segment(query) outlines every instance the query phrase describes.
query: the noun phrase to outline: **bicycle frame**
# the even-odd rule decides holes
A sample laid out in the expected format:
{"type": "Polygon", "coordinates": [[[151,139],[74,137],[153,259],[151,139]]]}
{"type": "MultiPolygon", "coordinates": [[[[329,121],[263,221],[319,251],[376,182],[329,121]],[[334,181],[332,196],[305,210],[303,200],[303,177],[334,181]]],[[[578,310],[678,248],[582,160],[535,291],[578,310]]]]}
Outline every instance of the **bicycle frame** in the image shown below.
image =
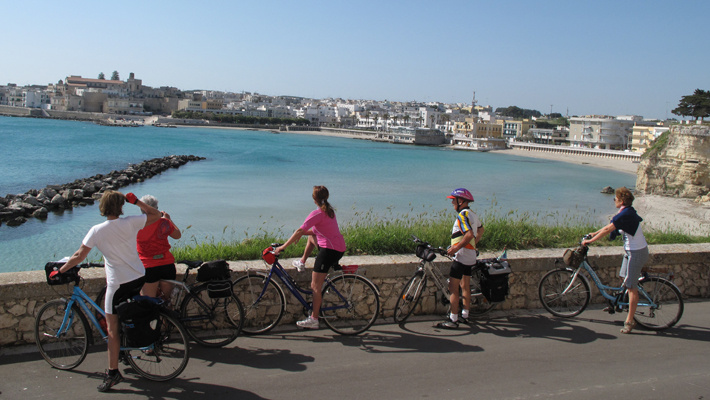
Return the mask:
{"type": "MultiPolygon", "coordinates": [[[[598,290],[603,297],[617,305],[625,306],[630,304],[622,301],[623,296],[620,295],[614,296],[606,292],[609,291],[619,291],[622,295],[626,288],[622,286],[616,287],[603,284],[595,270],[589,263],[586,257],[575,270],[569,284],[562,293],[564,295],[572,288],[575,286],[576,281],[583,269],[589,274],[598,290]]],[[[658,305],[653,301],[651,296],[640,285],[638,286],[639,294],[639,299],[638,306],[645,306],[653,308],[658,308],[658,305]],[[644,302],[641,300],[648,300],[648,302],[644,302]]],[[[640,279],[640,280],[644,279],[643,274],[640,279]]],[[[587,279],[583,277],[579,279],[587,279]]]]}
{"type": "MultiPolygon", "coordinates": [[[[307,301],[303,295],[311,295],[314,293],[310,290],[301,288],[285,270],[281,265],[277,259],[272,265],[268,273],[264,273],[266,280],[261,292],[255,303],[259,302],[266,291],[268,285],[268,281],[272,281],[275,274],[279,279],[302,305],[309,311],[313,308],[312,303],[307,301]]],[[[349,307],[346,297],[339,292],[335,286],[331,286],[334,292],[343,303],[342,305],[329,307],[321,307],[320,311],[328,311],[347,308],[349,307]]],[[[326,277],[323,285],[324,288],[331,282],[330,275],[326,277]]]]}
{"type": "MultiPolygon", "coordinates": [[[[74,304],[77,304],[93,326],[97,329],[104,341],[108,341],[108,333],[104,331],[91,309],[97,311],[105,318],[105,310],[94,302],[79,286],[75,285],[72,294],[67,303],[67,310],[64,314],[62,322],[56,336],[60,336],[69,330],[74,322],[72,317],[69,316],[71,308],[74,304]]],[[[151,344],[143,347],[120,347],[120,351],[127,350],[138,349],[145,350],[153,348],[155,344],[151,344]]]]}

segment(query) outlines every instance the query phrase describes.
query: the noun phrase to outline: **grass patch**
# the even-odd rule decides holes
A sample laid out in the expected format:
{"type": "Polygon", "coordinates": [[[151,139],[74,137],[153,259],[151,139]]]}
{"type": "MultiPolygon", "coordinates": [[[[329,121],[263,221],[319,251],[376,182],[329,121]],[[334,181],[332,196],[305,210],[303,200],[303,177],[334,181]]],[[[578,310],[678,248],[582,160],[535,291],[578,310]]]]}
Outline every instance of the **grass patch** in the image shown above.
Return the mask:
{"type": "MultiPolygon", "coordinates": [[[[450,243],[450,234],[454,219],[453,211],[441,211],[414,213],[410,215],[384,217],[376,215],[371,211],[356,214],[353,222],[340,226],[348,247],[347,255],[411,254],[415,251],[411,237],[412,233],[435,246],[447,247],[450,243]]],[[[516,250],[540,248],[560,248],[577,246],[581,237],[600,228],[598,223],[580,218],[556,215],[539,215],[511,212],[504,215],[491,212],[481,216],[485,231],[478,247],[482,251],[500,251],[504,248],[516,250]]],[[[218,240],[211,236],[198,241],[193,235],[190,244],[173,247],[172,251],[177,260],[254,260],[260,258],[262,250],[273,243],[284,243],[291,233],[261,231],[242,240],[218,240]]],[[[710,243],[710,237],[692,236],[675,231],[665,230],[644,232],[649,244],[710,243]]],[[[298,243],[288,248],[282,255],[287,258],[302,256],[306,240],[302,238],[298,243]]],[[[605,246],[619,246],[621,241],[598,240],[594,245],[605,246]]]]}

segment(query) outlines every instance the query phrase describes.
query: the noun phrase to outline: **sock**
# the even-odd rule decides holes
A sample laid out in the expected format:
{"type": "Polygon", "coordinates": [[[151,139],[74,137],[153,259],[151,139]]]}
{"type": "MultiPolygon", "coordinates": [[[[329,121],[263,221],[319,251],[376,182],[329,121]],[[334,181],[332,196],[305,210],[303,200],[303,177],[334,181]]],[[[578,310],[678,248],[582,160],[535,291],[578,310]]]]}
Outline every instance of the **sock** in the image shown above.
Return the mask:
{"type": "Polygon", "coordinates": [[[458,320],[458,315],[456,314],[450,314],[450,316],[449,317],[452,322],[457,322],[458,320]]]}
{"type": "Polygon", "coordinates": [[[461,313],[461,317],[464,318],[468,318],[469,316],[469,310],[463,309],[461,313]]]}

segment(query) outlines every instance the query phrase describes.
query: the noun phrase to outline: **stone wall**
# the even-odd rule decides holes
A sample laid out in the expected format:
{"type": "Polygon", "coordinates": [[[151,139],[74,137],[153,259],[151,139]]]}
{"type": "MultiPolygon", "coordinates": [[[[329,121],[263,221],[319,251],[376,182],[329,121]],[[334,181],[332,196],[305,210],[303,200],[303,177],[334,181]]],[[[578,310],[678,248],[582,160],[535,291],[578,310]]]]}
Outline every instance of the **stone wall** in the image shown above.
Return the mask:
{"type": "MultiPolygon", "coordinates": [[[[25,272],[0,274],[0,346],[27,344],[34,343],[33,332],[35,311],[43,304],[52,299],[70,295],[71,285],[59,286],[47,286],[44,271],[25,272]]],[[[660,245],[650,246],[651,257],[648,266],[669,268],[675,275],[674,281],[685,297],[710,297],[710,244],[691,244],[687,245],[660,245]]],[[[513,272],[510,277],[510,294],[507,300],[498,306],[501,310],[542,308],[538,299],[538,282],[545,272],[554,267],[565,249],[545,249],[543,250],[508,251],[509,259],[513,272]]],[[[390,256],[345,256],[342,264],[360,264],[360,272],[376,283],[380,291],[381,307],[380,323],[384,321],[391,322],[396,299],[403,286],[416,269],[418,260],[414,255],[394,255],[390,256]]],[[[616,284],[618,268],[621,262],[622,250],[618,247],[593,247],[590,251],[589,261],[595,265],[603,283],[616,284]]],[[[104,271],[100,269],[82,270],[85,291],[93,297],[105,283],[104,271]]],[[[446,308],[435,300],[433,283],[429,283],[429,291],[415,312],[421,314],[445,313],[446,308]]],[[[302,307],[286,290],[287,312],[280,323],[289,325],[303,316],[302,307]]],[[[250,269],[266,270],[266,266],[260,261],[238,261],[229,263],[234,279],[250,269]]],[[[302,286],[308,286],[311,270],[301,273],[289,268],[290,272],[302,286]]],[[[440,261],[434,261],[445,273],[448,273],[448,261],[440,261]]],[[[599,303],[604,300],[593,287],[593,302],[599,303]]],[[[284,260],[283,265],[290,265],[292,260],[284,260]]],[[[482,257],[492,257],[495,255],[482,253],[482,257]]]]}
{"type": "Polygon", "coordinates": [[[710,190],[710,127],[706,125],[696,125],[692,126],[676,125],[671,127],[666,145],[643,159],[639,167],[636,188],[644,193],[660,195],[693,198],[707,194],[710,190]]]}

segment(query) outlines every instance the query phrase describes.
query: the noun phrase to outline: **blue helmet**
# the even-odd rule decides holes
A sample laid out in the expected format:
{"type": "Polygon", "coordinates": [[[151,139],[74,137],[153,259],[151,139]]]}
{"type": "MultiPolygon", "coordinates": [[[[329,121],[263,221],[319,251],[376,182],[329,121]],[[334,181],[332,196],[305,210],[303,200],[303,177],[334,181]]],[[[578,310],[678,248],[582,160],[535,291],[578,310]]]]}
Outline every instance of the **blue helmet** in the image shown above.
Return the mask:
{"type": "Polygon", "coordinates": [[[454,190],[453,190],[449,196],[446,197],[452,199],[457,198],[461,198],[467,201],[471,202],[475,201],[472,195],[467,189],[463,188],[459,188],[454,190]]]}

